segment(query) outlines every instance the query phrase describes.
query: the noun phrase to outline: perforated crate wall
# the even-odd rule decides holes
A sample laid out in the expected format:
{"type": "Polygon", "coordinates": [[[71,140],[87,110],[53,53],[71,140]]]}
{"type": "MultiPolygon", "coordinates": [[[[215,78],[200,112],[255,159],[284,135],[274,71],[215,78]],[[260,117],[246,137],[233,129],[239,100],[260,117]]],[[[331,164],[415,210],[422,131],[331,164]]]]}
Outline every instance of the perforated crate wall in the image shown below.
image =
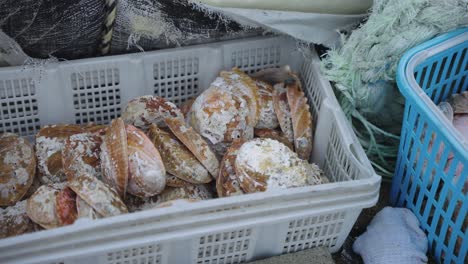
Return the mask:
{"type": "Polygon", "coordinates": [[[248,73],[252,73],[262,69],[280,66],[281,56],[281,46],[274,44],[270,46],[255,48],[247,48],[234,51],[231,54],[231,67],[237,67],[247,72],[248,73]]]}
{"type": "Polygon", "coordinates": [[[178,105],[179,105],[188,99],[196,96],[199,91],[199,58],[195,57],[185,58],[161,61],[153,64],[154,94],[162,97],[178,105]]]}
{"type": "Polygon", "coordinates": [[[468,179],[468,153],[463,144],[463,137],[457,133],[441,113],[437,106],[441,102],[445,101],[453,94],[468,90],[468,32],[466,28],[437,37],[410,50],[401,59],[398,70],[397,79],[399,89],[405,97],[406,101],[397,163],[393,180],[391,198],[393,204],[409,208],[419,220],[421,227],[427,234],[429,245],[429,253],[433,255],[438,262],[447,263],[465,263],[468,255],[468,199],[468,187],[466,183],[468,179]]]}
{"type": "Polygon", "coordinates": [[[322,168],[324,171],[325,175],[333,176],[329,180],[333,182],[337,182],[353,180],[359,178],[360,169],[357,167],[356,163],[351,161],[351,157],[345,151],[346,144],[344,144],[343,140],[340,136],[335,122],[333,122],[331,128],[330,141],[327,147],[326,153],[326,157],[324,160],[324,164],[322,168]]]}
{"type": "Polygon", "coordinates": [[[290,221],[287,235],[284,241],[283,253],[289,253],[322,246],[325,247],[332,247],[336,246],[340,233],[342,230],[345,219],[345,212],[337,212],[328,214],[297,219],[290,221]]]}
{"type": "Polygon", "coordinates": [[[95,69],[87,71],[76,72],[71,74],[70,79],[73,97],[73,103],[75,115],[75,120],[77,124],[84,124],[90,122],[94,122],[98,124],[107,124],[113,119],[120,115],[121,109],[121,101],[120,72],[118,68],[104,68],[100,69],[95,69]]]}
{"type": "Polygon", "coordinates": [[[30,78],[21,78],[19,79],[14,79],[0,80],[0,132],[9,132],[16,133],[22,136],[34,135],[40,127],[40,121],[38,113],[38,102],[36,96],[36,87],[34,81],[30,78]]]}
{"type": "MultiPolygon", "coordinates": [[[[221,69],[228,69],[234,65],[248,72],[289,64],[296,70],[300,70],[303,57],[297,55],[295,42],[287,42],[280,38],[235,41],[220,45],[216,44],[211,47],[185,48],[173,51],[165,51],[98,58],[49,66],[45,85],[37,88],[40,92],[38,96],[42,123],[74,122],[81,123],[91,122],[106,123],[120,114],[121,108],[132,98],[146,94],[154,94],[162,96],[178,104],[195,95],[202,89],[207,88],[221,69]],[[63,93],[64,100],[45,108],[42,99],[47,99],[50,92],[63,93]]],[[[330,214],[330,223],[326,224],[327,218],[326,213],[318,213],[319,208],[301,206],[300,212],[289,210],[283,215],[260,215],[251,221],[234,222],[226,217],[226,222],[218,222],[214,225],[197,222],[196,227],[192,229],[190,218],[198,219],[198,211],[187,211],[187,223],[178,224],[189,229],[177,231],[159,229],[154,238],[150,237],[153,223],[159,226],[159,220],[155,222],[153,217],[132,219],[127,223],[116,219],[114,223],[132,232],[148,232],[148,237],[129,238],[124,235],[115,237],[115,241],[97,240],[91,245],[82,248],[80,244],[89,242],[86,236],[76,238],[77,244],[67,243],[56,249],[44,244],[27,244],[27,238],[19,241],[28,247],[29,256],[22,256],[21,250],[0,258],[8,260],[26,259],[34,253],[43,259],[66,264],[83,263],[97,255],[97,263],[157,263],[166,264],[170,260],[179,263],[240,263],[256,258],[279,254],[283,251],[283,242],[287,252],[322,245],[332,247],[338,245],[348,233],[357,216],[348,210],[343,217],[350,223],[343,225],[341,218],[336,219],[330,214]],[[312,233],[301,236],[302,229],[308,229],[321,230],[316,236],[312,233]],[[314,219],[310,215],[325,214],[323,218],[314,219]],[[342,235],[337,238],[338,229],[342,235]]],[[[245,200],[231,206],[207,208],[206,214],[240,208],[242,214],[255,211],[257,203],[245,200]]],[[[319,78],[308,72],[316,70],[312,65],[305,65],[302,71],[304,83],[319,90],[324,89],[319,78]]],[[[322,98],[315,90],[308,94],[312,111],[316,116],[322,98]]],[[[329,162],[330,169],[335,165],[340,166],[344,159],[329,162]]],[[[337,157],[341,157],[342,152],[335,146],[337,157]]],[[[95,232],[106,232],[105,228],[98,227],[95,232]]],[[[63,237],[57,237],[57,242],[66,242],[63,237]]],[[[350,201],[349,207],[355,207],[356,201],[350,201]]],[[[168,219],[164,217],[160,219],[163,226],[168,219]]],[[[82,226],[72,227],[79,231],[82,226]]],[[[2,245],[11,249],[12,245],[2,245]]],[[[329,157],[333,158],[331,151],[329,157]]]]}
{"type": "Polygon", "coordinates": [[[253,238],[255,238],[255,234],[253,234],[253,230],[249,228],[241,229],[217,233],[210,235],[200,237],[199,239],[197,255],[195,257],[197,264],[228,264],[243,263],[252,257],[254,243],[253,238]]]}
{"type": "Polygon", "coordinates": [[[443,101],[452,94],[459,93],[465,90],[468,85],[468,78],[466,75],[466,71],[468,71],[468,48],[463,47],[467,45],[463,43],[450,49],[448,49],[440,53],[415,67],[414,72],[414,78],[421,88],[431,99],[436,104],[437,104],[443,101]]]}
{"type": "Polygon", "coordinates": [[[114,251],[107,253],[107,263],[110,264],[159,264],[163,263],[162,258],[162,245],[156,243],[152,243],[147,245],[120,250],[114,251]]]}
{"type": "Polygon", "coordinates": [[[397,172],[400,177],[398,181],[398,194],[394,194],[393,198],[399,205],[404,206],[412,210],[421,222],[421,227],[427,232],[431,253],[440,258],[447,257],[447,263],[456,263],[455,259],[462,258],[466,253],[466,248],[462,251],[461,241],[467,241],[467,210],[459,207],[466,203],[466,190],[463,191],[463,186],[468,174],[468,167],[459,159],[460,155],[451,144],[447,144],[440,132],[437,124],[432,123],[416,109],[412,106],[408,106],[405,111],[404,124],[407,128],[402,134],[402,139],[400,147],[404,151],[399,154],[399,166],[397,172]],[[460,175],[460,177],[453,177],[453,175],[460,175]]]}
{"type": "Polygon", "coordinates": [[[312,62],[305,61],[302,65],[300,75],[301,80],[303,85],[303,89],[307,97],[310,108],[312,114],[313,122],[316,123],[318,119],[318,115],[322,101],[325,97],[322,90],[313,87],[319,87],[320,83],[319,77],[314,73],[318,72],[313,69],[319,66],[312,62]]]}

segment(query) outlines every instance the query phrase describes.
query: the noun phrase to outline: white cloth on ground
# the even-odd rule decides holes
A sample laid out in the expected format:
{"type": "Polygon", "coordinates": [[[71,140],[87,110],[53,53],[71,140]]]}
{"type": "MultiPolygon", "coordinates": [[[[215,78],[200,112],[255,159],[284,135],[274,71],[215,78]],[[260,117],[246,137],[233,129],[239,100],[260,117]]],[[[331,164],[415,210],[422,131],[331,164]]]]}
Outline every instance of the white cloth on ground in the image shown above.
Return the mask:
{"type": "Polygon", "coordinates": [[[408,264],[427,263],[428,260],[426,254],[428,241],[424,232],[420,229],[418,220],[412,212],[405,208],[398,208],[386,207],[376,214],[376,215],[367,227],[367,231],[356,239],[353,245],[353,249],[356,253],[360,254],[363,259],[365,264],[391,264],[395,263],[404,264],[408,264]]]}

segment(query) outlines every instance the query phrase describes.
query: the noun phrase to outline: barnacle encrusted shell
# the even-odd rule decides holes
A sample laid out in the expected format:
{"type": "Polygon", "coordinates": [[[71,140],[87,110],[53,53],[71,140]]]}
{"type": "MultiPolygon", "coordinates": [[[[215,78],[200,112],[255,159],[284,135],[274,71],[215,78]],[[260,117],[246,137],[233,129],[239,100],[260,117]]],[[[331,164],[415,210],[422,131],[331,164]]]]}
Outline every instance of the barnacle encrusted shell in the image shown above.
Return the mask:
{"type": "Polygon", "coordinates": [[[239,150],[235,161],[236,171],[242,190],[247,193],[270,190],[280,188],[285,188],[305,186],[321,183],[321,172],[317,166],[309,163],[299,158],[296,154],[283,144],[275,140],[269,139],[254,139],[243,144],[239,150]]]}
{"type": "Polygon", "coordinates": [[[101,169],[104,181],[117,191],[120,196],[124,198],[127,188],[129,171],[127,135],[124,123],[122,119],[119,118],[112,121],[104,137],[101,147],[101,153],[100,157],[101,161],[101,169]]]}
{"type": "Polygon", "coordinates": [[[258,80],[256,81],[257,87],[258,98],[260,110],[260,114],[258,122],[255,128],[259,128],[274,129],[278,127],[279,125],[278,119],[275,112],[273,104],[273,87],[269,84],[262,81],[258,80]]]}
{"type": "Polygon", "coordinates": [[[287,86],[287,97],[291,114],[292,125],[293,129],[294,141],[295,150],[300,158],[305,160],[309,160],[311,153],[312,149],[313,137],[312,139],[313,127],[312,118],[306,96],[305,95],[301,88],[299,80],[295,77],[295,81],[287,86]]]}
{"type": "Polygon", "coordinates": [[[210,173],[213,177],[217,177],[219,168],[219,161],[218,161],[215,153],[211,149],[208,144],[193,128],[186,125],[184,121],[177,118],[166,118],[166,122],[169,128],[174,134],[194,155],[201,163],[210,173]]]}
{"type": "Polygon", "coordinates": [[[169,131],[164,131],[153,124],[150,126],[149,133],[150,138],[160,153],[167,172],[181,179],[181,180],[197,184],[210,182],[213,179],[210,175],[207,170],[197,159],[188,148],[179,141],[176,136],[169,131]]]}
{"type": "Polygon", "coordinates": [[[245,100],[246,102],[246,107],[248,110],[248,115],[247,122],[249,126],[254,127],[256,126],[260,117],[260,110],[259,101],[256,82],[248,75],[238,68],[234,68],[230,71],[222,71],[219,75],[227,81],[229,85],[225,86],[231,93],[245,100]]]}
{"type": "Polygon", "coordinates": [[[14,134],[9,133],[0,134],[0,206],[6,206],[13,205],[21,199],[27,192],[33,182],[36,169],[36,160],[32,145],[22,138],[14,134]]]}
{"type": "Polygon", "coordinates": [[[235,139],[240,138],[253,138],[253,127],[248,122],[250,112],[246,101],[241,97],[228,90],[231,83],[222,77],[217,77],[210,87],[197,97],[187,117],[188,123],[201,135],[214,145],[224,142],[230,142],[235,139]]]}
{"type": "Polygon", "coordinates": [[[246,142],[242,139],[236,141],[232,143],[230,147],[225,154],[220,164],[220,168],[219,175],[216,181],[216,189],[219,197],[225,197],[229,196],[240,195],[244,193],[240,186],[239,180],[236,174],[235,165],[235,161],[240,147],[246,142]]]}
{"type": "Polygon", "coordinates": [[[100,154],[101,156],[101,146],[103,139],[104,130],[96,132],[89,132],[77,134],[70,136],[65,142],[62,154],[63,167],[68,180],[72,180],[76,175],[87,174],[97,177],[98,179],[102,179],[100,154]]]}
{"type": "Polygon", "coordinates": [[[292,124],[291,110],[290,109],[287,97],[287,91],[284,84],[278,84],[274,86],[273,99],[273,104],[275,113],[276,113],[281,130],[287,139],[292,143],[294,142],[294,136],[292,124]]]}
{"type": "Polygon", "coordinates": [[[262,138],[268,138],[276,140],[284,144],[289,148],[294,151],[294,147],[292,143],[285,137],[283,132],[279,130],[267,129],[255,129],[254,133],[255,137],[262,138]]]}
{"type": "Polygon", "coordinates": [[[57,125],[44,126],[36,135],[36,152],[38,167],[40,181],[45,184],[48,183],[57,183],[66,181],[66,176],[63,167],[62,152],[66,139],[72,135],[82,133],[86,131],[85,128],[78,125],[72,125],[61,124],[57,125]]]}
{"type": "Polygon", "coordinates": [[[128,153],[129,174],[129,178],[127,191],[132,194],[141,197],[149,197],[160,193],[166,185],[166,170],[159,152],[148,137],[140,130],[131,125],[127,125],[126,128],[127,133],[128,153]]]}
{"type": "Polygon", "coordinates": [[[4,208],[0,208],[0,238],[4,238],[23,234],[35,231],[34,230],[34,223],[31,221],[26,212],[26,203],[28,203],[25,200],[18,202],[14,205],[4,208]]]}
{"type": "Polygon", "coordinates": [[[138,128],[145,130],[148,129],[149,125],[154,124],[158,125],[160,127],[165,127],[164,119],[170,117],[183,119],[184,117],[182,113],[178,107],[173,103],[168,101],[161,97],[149,95],[138,97],[130,100],[122,113],[122,117],[123,121],[127,124],[131,124],[138,128]]]}
{"type": "Polygon", "coordinates": [[[96,178],[88,175],[83,175],[76,177],[68,183],[68,186],[82,199],[88,204],[101,216],[105,217],[114,216],[126,213],[128,213],[128,209],[121,199],[117,192],[112,188],[108,186],[96,178]]]}
{"type": "Polygon", "coordinates": [[[57,216],[56,207],[56,202],[57,194],[65,187],[65,183],[56,183],[54,184],[49,184],[41,186],[27,201],[27,208],[26,206],[27,213],[31,220],[46,229],[50,229],[52,228],[59,227],[61,224],[57,216]]]}

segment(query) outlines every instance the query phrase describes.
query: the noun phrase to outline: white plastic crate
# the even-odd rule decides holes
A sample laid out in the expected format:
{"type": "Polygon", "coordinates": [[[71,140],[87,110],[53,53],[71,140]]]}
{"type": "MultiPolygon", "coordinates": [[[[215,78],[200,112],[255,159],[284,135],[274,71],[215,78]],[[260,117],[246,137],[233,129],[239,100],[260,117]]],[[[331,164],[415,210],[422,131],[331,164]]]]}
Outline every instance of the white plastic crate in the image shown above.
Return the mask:
{"type": "Polygon", "coordinates": [[[363,208],[373,206],[377,202],[381,178],[375,172],[343,115],[328,81],[320,77],[318,57],[314,51],[300,53],[294,41],[283,37],[271,37],[231,41],[214,44],[143,53],[64,62],[47,66],[42,70],[14,67],[0,69],[0,132],[9,131],[26,136],[34,135],[41,125],[55,123],[84,123],[89,122],[106,123],[119,115],[121,110],[130,99],[145,94],[157,94],[179,104],[208,87],[220,70],[236,66],[250,72],[265,68],[289,64],[302,78],[316,125],[312,158],[325,172],[332,183],[320,185],[217,199],[123,215],[94,221],[80,221],[70,226],[0,240],[0,263],[44,263],[48,264],[101,263],[113,264],[122,263],[191,263],[195,264],[238,263],[319,246],[329,247],[332,252],[339,250],[363,208]]]}

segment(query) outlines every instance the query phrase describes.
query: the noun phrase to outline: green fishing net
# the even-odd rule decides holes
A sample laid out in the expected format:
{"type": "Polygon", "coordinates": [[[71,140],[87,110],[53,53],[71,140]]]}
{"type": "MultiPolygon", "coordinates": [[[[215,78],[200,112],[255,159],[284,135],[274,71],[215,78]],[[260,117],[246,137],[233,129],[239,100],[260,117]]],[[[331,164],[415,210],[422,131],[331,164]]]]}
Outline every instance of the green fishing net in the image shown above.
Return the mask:
{"type": "Polygon", "coordinates": [[[353,128],[377,172],[387,178],[392,177],[398,152],[399,139],[404,109],[404,99],[399,92],[395,82],[397,64],[404,52],[420,43],[432,38],[437,35],[468,24],[468,0],[376,0],[368,18],[360,27],[348,36],[342,36],[342,47],[330,50],[323,59],[322,68],[323,72],[334,84],[339,101],[347,118],[352,123],[353,128]]]}

